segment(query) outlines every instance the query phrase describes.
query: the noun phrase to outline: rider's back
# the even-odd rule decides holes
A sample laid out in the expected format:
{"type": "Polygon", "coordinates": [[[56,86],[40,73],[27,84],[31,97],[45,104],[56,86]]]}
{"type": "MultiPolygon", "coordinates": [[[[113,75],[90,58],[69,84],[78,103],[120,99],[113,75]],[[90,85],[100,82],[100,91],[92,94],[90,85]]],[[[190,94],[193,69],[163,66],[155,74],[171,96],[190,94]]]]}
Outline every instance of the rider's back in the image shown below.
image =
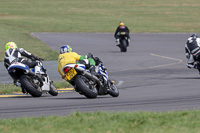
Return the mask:
{"type": "Polygon", "coordinates": [[[11,49],[7,49],[5,52],[4,62],[6,65],[5,64],[6,68],[14,62],[17,58],[20,59],[22,58],[21,55],[20,49],[16,48],[18,49],[13,49],[9,48],[11,49]]]}
{"type": "Polygon", "coordinates": [[[67,64],[72,63],[76,63],[76,60],[77,62],[80,58],[80,54],[79,56],[76,52],[70,52],[68,53],[64,53],[59,55],[58,60],[58,65],[57,65],[59,73],[62,75],[64,75],[64,73],[62,71],[63,67],[67,64]]]}

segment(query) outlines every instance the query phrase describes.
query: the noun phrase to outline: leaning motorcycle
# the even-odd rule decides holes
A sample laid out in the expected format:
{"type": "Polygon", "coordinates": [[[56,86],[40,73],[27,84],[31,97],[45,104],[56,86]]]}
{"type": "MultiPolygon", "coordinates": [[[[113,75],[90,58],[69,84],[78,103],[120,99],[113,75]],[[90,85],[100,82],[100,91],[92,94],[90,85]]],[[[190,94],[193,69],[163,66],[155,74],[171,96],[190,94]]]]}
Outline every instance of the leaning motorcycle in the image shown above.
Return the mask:
{"type": "Polygon", "coordinates": [[[130,33],[126,32],[118,32],[117,35],[119,39],[119,45],[118,45],[122,53],[123,52],[127,52],[127,48],[129,44],[128,39],[128,34],[130,33]]]}
{"type": "Polygon", "coordinates": [[[75,90],[76,91],[88,98],[95,98],[99,95],[106,95],[108,94],[114,97],[118,97],[119,96],[119,92],[117,88],[113,82],[112,82],[108,76],[107,70],[106,69],[103,65],[103,63],[99,63],[95,68],[97,75],[92,74],[87,68],[86,70],[86,65],[82,64],[68,64],[63,67],[63,71],[65,74],[62,78],[64,79],[74,86],[75,90]]]}
{"type": "Polygon", "coordinates": [[[12,64],[8,67],[8,72],[11,77],[13,77],[13,79],[17,79],[17,80],[19,83],[23,93],[28,93],[32,96],[34,97],[38,97],[42,96],[43,93],[48,93],[52,95],[53,96],[57,96],[58,94],[58,92],[56,88],[53,84],[53,81],[50,80],[48,74],[47,76],[46,70],[43,66],[41,61],[37,61],[40,63],[39,69],[40,67],[40,73],[35,74],[35,69],[31,68],[33,69],[30,68],[26,65],[22,63],[18,62],[16,62],[12,64]]]}

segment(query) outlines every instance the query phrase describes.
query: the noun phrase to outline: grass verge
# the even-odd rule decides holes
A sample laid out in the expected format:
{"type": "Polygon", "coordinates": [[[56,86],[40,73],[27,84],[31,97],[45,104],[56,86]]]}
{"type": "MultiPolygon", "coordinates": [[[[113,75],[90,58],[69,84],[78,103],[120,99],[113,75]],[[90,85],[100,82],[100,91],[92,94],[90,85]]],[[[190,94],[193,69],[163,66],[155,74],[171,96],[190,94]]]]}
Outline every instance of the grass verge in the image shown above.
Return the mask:
{"type": "MultiPolygon", "coordinates": [[[[12,94],[21,92],[21,88],[19,87],[14,86],[16,85],[10,84],[0,84],[0,94],[12,94]]],[[[60,81],[55,82],[53,83],[56,88],[67,88],[72,87],[69,83],[62,81],[58,82],[60,81]]]]}
{"type": "Polygon", "coordinates": [[[27,131],[30,133],[39,133],[37,132],[47,133],[51,132],[52,133],[180,133],[196,133],[200,131],[200,111],[194,110],[192,111],[180,111],[159,113],[157,112],[104,112],[82,113],[76,112],[68,116],[57,116],[41,117],[33,118],[35,117],[30,118],[24,117],[26,118],[8,119],[0,119],[0,132],[5,133],[27,133],[27,131]]]}
{"type": "Polygon", "coordinates": [[[62,1],[58,0],[31,0],[27,1],[21,0],[1,0],[0,9],[0,33],[1,37],[0,54],[0,61],[3,61],[5,48],[4,47],[8,41],[15,41],[19,47],[23,47],[28,51],[46,60],[57,60],[58,53],[56,51],[52,51],[48,46],[30,35],[31,32],[110,32],[114,33],[120,21],[124,21],[132,33],[141,33],[148,32],[152,33],[175,32],[200,32],[200,12],[199,8],[200,8],[199,0],[154,0],[148,1],[128,0],[124,1],[118,0],[65,0],[62,1]]]}

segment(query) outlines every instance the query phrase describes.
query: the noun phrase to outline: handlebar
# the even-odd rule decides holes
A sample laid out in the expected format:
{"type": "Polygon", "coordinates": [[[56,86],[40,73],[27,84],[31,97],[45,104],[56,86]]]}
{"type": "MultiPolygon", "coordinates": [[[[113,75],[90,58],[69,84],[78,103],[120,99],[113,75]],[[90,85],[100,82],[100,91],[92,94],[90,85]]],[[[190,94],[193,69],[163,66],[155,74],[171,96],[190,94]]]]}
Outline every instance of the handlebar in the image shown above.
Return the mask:
{"type": "Polygon", "coordinates": [[[118,32],[117,36],[118,34],[118,36],[123,35],[128,35],[130,33],[126,32],[118,32]]]}
{"type": "Polygon", "coordinates": [[[39,61],[44,61],[44,59],[43,58],[39,58],[39,61]]]}

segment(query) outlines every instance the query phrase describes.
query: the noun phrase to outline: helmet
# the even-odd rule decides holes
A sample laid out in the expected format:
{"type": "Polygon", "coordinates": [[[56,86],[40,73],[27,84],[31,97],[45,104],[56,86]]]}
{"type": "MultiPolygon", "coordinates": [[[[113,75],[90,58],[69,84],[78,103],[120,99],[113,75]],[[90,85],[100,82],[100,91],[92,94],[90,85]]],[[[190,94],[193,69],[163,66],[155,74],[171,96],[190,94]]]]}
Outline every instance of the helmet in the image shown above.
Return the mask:
{"type": "Polygon", "coordinates": [[[123,26],[126,25],[122,22],[120,22],[119,26],[123,26]]]}
{"type": "Polygon", "coordinates": [[[71,52],[72,52],[72,48],[68,45],[63,45],[60,49],[60,54],[71,52]]]}
{"type": "Polygon", "coordinates": [[[197,34],[192,34],[191,37],[194,38],[198,38],[197,34]]]}
{"type": "Polygon", "coordinates": [[[16,49],[17,48],[17,44],[16,46],[15,42],[8,42],[5,46],[5,48],[6,50],[12,48],[12,49],[16,49]]]}

